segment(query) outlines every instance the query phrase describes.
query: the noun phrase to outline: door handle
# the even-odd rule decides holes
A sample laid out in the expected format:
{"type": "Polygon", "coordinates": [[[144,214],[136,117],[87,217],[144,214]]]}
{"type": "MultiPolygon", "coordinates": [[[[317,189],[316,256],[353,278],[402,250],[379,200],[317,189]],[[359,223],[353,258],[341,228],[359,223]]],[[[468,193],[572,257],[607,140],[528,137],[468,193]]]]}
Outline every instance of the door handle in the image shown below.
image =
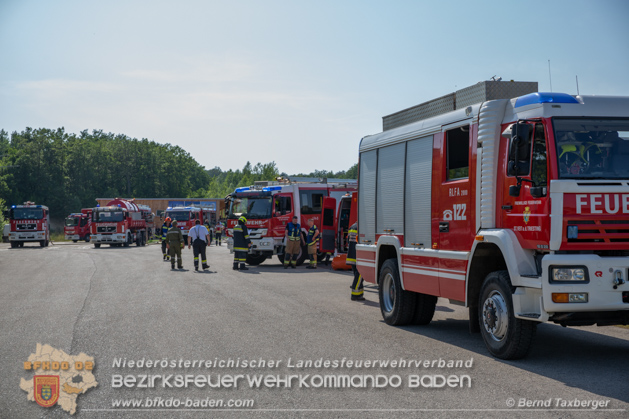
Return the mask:
{"type": "Polygon", "coordinates": [[[513,209],[512,205],[502,205],[501,209],[502,208],[504,210],[511,210],[513,209]]]}
{"type": "Polygon", "coordinates": [[[449,222],[440,222],[439,225],[439,232],[449,232],[449,222]]]}

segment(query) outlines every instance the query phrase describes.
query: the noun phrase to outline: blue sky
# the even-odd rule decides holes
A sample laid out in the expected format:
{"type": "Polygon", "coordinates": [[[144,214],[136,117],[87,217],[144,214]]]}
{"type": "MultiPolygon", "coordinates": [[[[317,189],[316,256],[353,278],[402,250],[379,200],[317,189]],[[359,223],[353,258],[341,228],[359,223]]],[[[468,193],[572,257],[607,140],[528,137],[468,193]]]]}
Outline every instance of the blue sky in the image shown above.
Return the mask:
{"type": "Polygon", "coordinates": [[[629,0],[573,1],[316,1],[58,1],[0,0],[0,127],[10,132],[30,127],[64,128],[69,132],[97,129],[181,146],[206,168],[241,169],[248,159],[253,163],[274,161],[286,173],[307,172],[317,169],[344,170],[356,162],[359,138],[381,131],[383,116],[498,75],[507,80],[538,81],[541,92],[550,90],[547,60],[551,60],[553,90],[576,95],[575,74],[579,77],[580,94],[629,95],[629,0]]]}

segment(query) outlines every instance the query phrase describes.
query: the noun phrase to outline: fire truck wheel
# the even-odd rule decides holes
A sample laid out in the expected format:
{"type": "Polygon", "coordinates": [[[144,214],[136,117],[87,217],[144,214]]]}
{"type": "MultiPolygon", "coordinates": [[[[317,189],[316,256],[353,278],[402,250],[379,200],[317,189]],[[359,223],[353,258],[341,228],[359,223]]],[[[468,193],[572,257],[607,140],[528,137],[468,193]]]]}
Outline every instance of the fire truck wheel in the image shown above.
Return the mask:
{"type": "Polygon", "coordinates": [[[101,246],[101,244],[99,243],[94,243],[94,247],[96,248],[100,248],[101,246]]]}
{"type": "Polygon", "coordinates": [[[252,265],[254,266],[258,265],[262,263],[267,259],[266,255],[257,255],[247,254],[246,258],[246,262],[248,265],[252,265]]]}
{"type": "Polygon", "coordinates": [[[86,241],[84,242],[89,242],[90,240],[90,235],[88,235],[90,234],[86,235],[84,240],[86,241]]]}
{"type": "Polygon", "coordinates": [[[45,247],[45,240],[42,240],[38,243],[40,243],[40,247],[45,247]]]}
{"type": "Polygon", "coordinates": [[[73,240],[74,243],[78,242],[78,240],[73,240]]]}
{"type": "Polygon", "coordinates": [[[437,301],[438,297],[430,295],[424,294],[417,294],[417,300],[416,304],[415,311],[412,323],[418,325],[426,325],[430,323],[434,315],[437,301]]]}
{"type": "Polygon", "coordinates": [[[479,303],[479,320],[482,337],[490,353],[500,359],[510,360],[523,358],[528,352],[536,332],[537,322],[529,321],[514,318],[512,297],[513,290],[508,271],[496,271],[487,275],[480,292],[479,303]]]}
{"type": "Polygon", "coordinates": [[[130,243],[132,240],[131,241],[131,236],[129,235],[127,235],[127,240],[123,243],[124,247],[129,247],[130,243]]]}
{"type": "Polygon", "coordinates": [[[415,314],[416,306],[417,294],[409,291],[404,291],[401,286],[400,277],[398,268],[397,259],[392,258],[385,261],[380,272],[379,279],[379,296],[380,306],[384,321],[390,325],[406,325],[412,322],[415,314]]]}
{"type": "Polygon", "coordinates": [[[284,262],[284,253],[278,253],[277,255],[278,259],[282,265],[284,262]]]}
{"type": "Polygon", "coordinates": [[[16,242],[10,242],[11,248],[16,248],[18,247],[18,243],[16,242]]]}

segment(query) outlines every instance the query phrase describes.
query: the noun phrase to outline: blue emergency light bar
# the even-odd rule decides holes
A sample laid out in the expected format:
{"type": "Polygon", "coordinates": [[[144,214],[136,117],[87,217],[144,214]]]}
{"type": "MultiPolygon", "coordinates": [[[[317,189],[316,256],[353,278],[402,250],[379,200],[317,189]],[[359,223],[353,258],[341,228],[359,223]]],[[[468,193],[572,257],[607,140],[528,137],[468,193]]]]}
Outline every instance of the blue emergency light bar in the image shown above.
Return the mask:
{"type": "Polygon", "coordinates": [[[281,190],[282,187],[280,186],[274,186],[270,187],[264,187],[262,190],[262,191],[267,192],[272,191],[276,191],[281,190]]]}
{"type": "Polygon", "coordinates": [[[248,191],[251,189],[248,187],[239,187],[241,188],[236,188],[235,192],[237,193],[240,192],[248,191]]]}
{"type": "Polygon", "coordinates": [[[520,97],[516,99],[515,108],[528,105],[546,103],[554,103],[575,104],[579,104],[578,100],[569,94],[561,93],[538,92],[536,93],[531,93],[520,97]]]}

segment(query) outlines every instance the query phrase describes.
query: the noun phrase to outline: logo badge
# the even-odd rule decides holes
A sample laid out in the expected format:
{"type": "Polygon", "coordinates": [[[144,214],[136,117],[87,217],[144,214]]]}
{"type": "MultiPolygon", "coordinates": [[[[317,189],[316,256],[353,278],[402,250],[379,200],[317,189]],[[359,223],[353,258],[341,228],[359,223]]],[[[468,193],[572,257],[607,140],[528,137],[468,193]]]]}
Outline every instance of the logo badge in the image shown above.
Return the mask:
{"type": "Polygon", "coordinates": [[[528,224],[530,218],[531,210],[530,212],[530,207],[526,206],[523,213],[523,216],[525,224],[528,224]]]}
{"type": "Polygon", "coordinates": [[[58,402],[60,386],[59,383],[59,376],[51,376],[37,375],[33,377],[34,379],[34,394],[35,400],[41,407],[52,407],[58,402]]]}

